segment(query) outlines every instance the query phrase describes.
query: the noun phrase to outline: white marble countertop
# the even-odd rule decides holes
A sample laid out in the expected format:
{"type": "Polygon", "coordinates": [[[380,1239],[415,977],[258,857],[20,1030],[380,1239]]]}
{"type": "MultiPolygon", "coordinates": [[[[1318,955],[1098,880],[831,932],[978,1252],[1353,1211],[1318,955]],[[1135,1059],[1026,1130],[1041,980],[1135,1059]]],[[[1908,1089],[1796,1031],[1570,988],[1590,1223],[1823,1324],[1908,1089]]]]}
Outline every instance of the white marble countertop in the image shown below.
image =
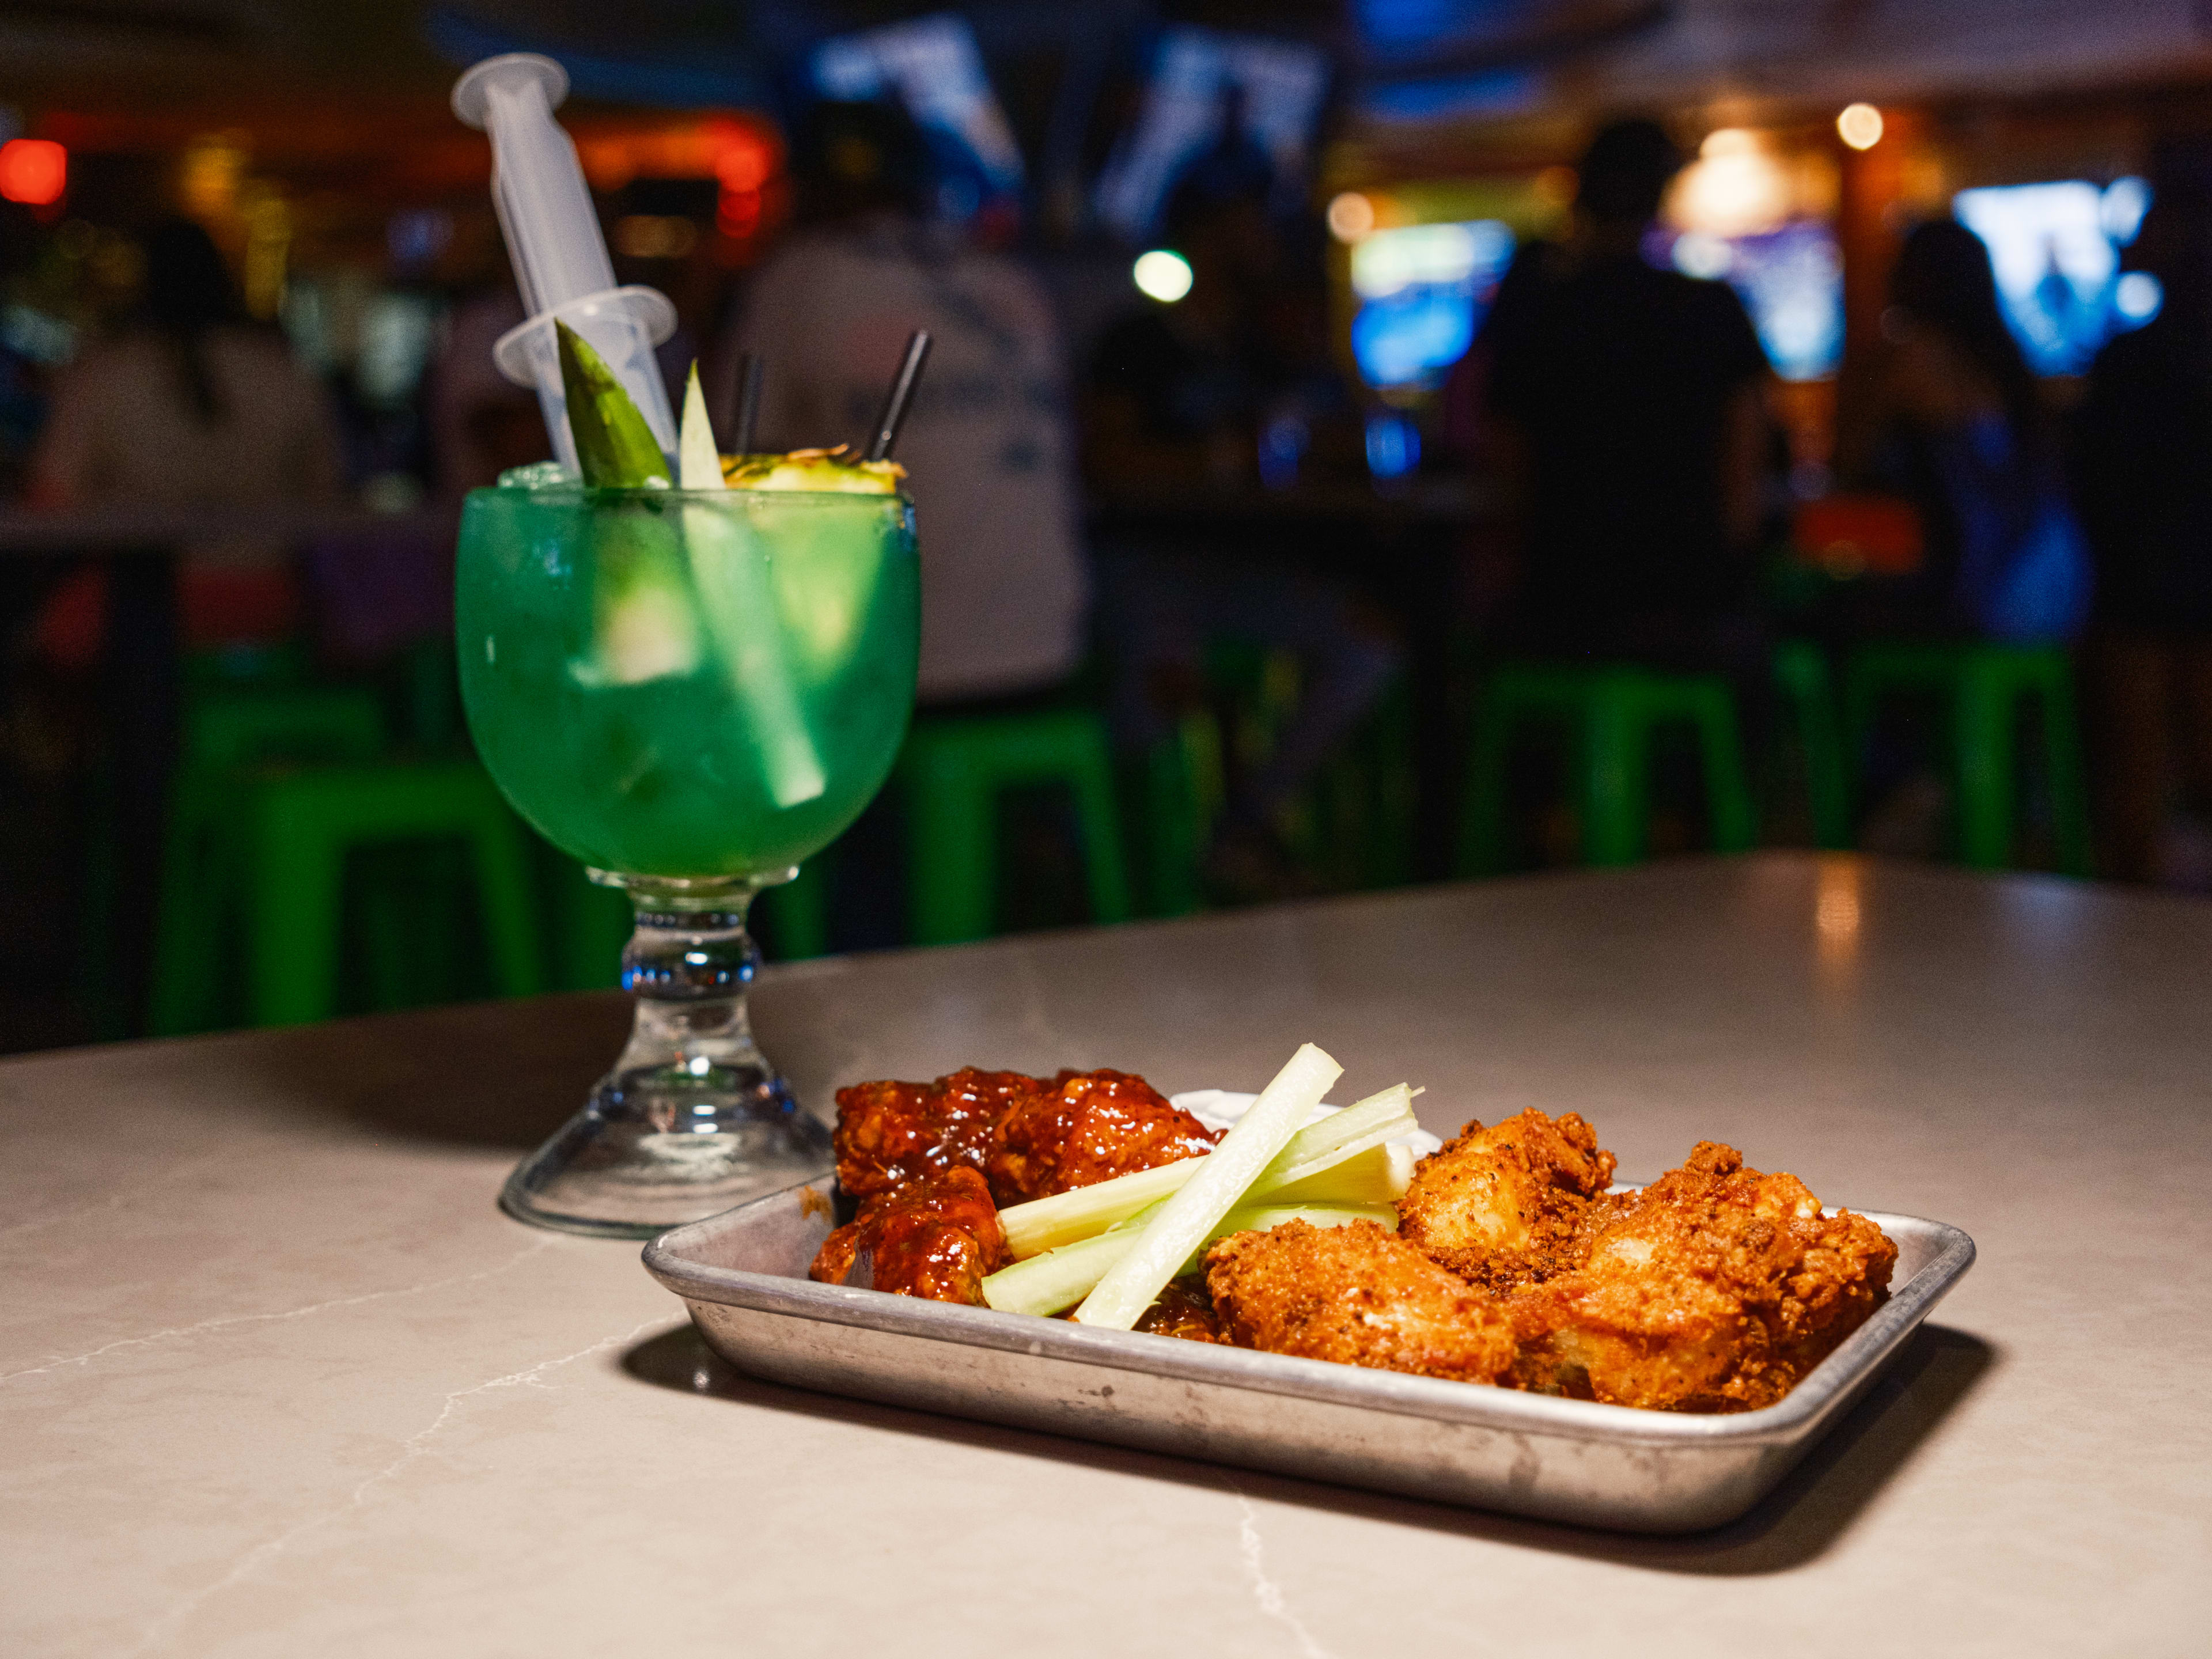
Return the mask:
{"type": "Polygon", "coordinates": [[[574,997],[0,1063],[0,1651],[25,1655],[1117,1655],[1178,1649],[1220,1659],[1437,1652],[1560,1656],[2194,1654],[2212,1627],[2212,905],[2048,881],[1783,856],[1511,882],[770,970],[756,999],[763,1039],[817,1108],[839,1083],[954,1067],[1117,1065],[1167,1088],[1255,1087],[1306,1037],[1342,1058],[1355,1093],[1409,1077],[1432,1130],[1535,1106],[1584,1112],[1633,1177],[1657,1171],[1707,1135],[1802,1176],[1827,1200],[1937,1216],[1975,1235],[1981,1261],[1872,1396],[1751,1516],[1717,1533],[1662,1540],[1581,1532],[782,1390],[722,1370],[626,1246],[534,1232],[497,1214],[493,1194],[513,1159],[567,1114],[617,1042],[621,1000],[574,997]]]}

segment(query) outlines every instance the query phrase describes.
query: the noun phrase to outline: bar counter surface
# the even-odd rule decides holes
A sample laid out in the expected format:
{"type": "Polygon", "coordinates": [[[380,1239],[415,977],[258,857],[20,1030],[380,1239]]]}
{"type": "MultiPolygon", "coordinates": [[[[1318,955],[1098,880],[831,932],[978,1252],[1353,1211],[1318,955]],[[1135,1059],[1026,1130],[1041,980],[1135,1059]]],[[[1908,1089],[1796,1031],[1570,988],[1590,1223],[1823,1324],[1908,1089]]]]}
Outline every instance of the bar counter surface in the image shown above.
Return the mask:
{"type": "Polygon", "coordinates": [[[1166,1089],[1258,1086],[1307,1038],[1346,1062],[1340,1100],[1407,1078],[1432,1130],[1535,1106],[1589,1115],[1634,1179],[1675,1164],[1704,1136],[1803,1176],[1826,1200],[1947,1219],[1975,1236],[1980,1261],[1867,1400],[1743,1522],[1688,1538],[1632,1538],[1547,1526],[786,1390],[737,1377],[709,1356],[629,1246],[529,1231],[493,1207],[511,1162],[565,1116],[619,1041],[627,1005],[606,994],[14,1059],[0,1073],[0,1651],[48,1655],[1133,1655],[1283,1656],[2177,1655],[2205,1651],[2212,1608],[2212,904],[2047,880],[1778,854],[1525,879],[769,969],[755,994],[763,1039],[817,1110],[840,1084],[962,1066],[1127,1067],[1166,1089]]]}

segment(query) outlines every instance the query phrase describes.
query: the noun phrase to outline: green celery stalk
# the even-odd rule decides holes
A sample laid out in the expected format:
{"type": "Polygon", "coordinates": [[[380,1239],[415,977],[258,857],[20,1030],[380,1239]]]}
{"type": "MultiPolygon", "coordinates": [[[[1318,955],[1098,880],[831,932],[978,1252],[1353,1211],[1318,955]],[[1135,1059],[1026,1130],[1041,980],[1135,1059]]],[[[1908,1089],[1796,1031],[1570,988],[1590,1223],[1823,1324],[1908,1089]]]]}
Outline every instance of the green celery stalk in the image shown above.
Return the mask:
{"type": "MultiPolygon", "coordinates": [[[[685,506],[683,513],[685,537],[702,612],[755,740],[770,794],[779,807],[790,808],[820,797],[826,789],[826,772],[799,700],[770,580],[767,551],[736,514],[717,507],[685,506]]],[[[678,452],[681,483],[686,492],[728,492],[695,362],[687,384],[678,452]]]]}
{"type": "Polygon", "coordinates": [[[1195,1172],[1138,1234],[1130,1250],[1113,1265],[1077,1310],[1078,1322],[1123,1330],[1131,1328],[1184,1262],[1246,1194],[1253,1182],[1290,1141],[1342,1073],[1341,1066],[1315,1045],[1304,1043],[1220,1143],[1198,1164],[1195,1172]]]}
{"type": "MultiPolygon", "coordinates": [[[[1204,1158],[1185,1160],[1008,1207],[1000,1212],[1011,1252],[1018,1260],[1095,1235],[1181,1188],[1195,1175],[1204,1158]]],[[[1254,1197],[1269,1195],[1292,1182],[1319,1176],[1337,1163],[1419,1127],[1409,1109],[1413,1091],[1399,1084],[1300,1130],[1253,1185],[1254,1197]]]]}
{"type": "Polygon", "coordinates": [[[644,488],[671,483],[667,460],[631,397],[590,343],[568,325],[556,319],[556,337],[569,424],[585,484],[592,488],[644,488]]]}
{"type": "Polygon", "coordinates": [[[1351,1154],[1337,1164],[1282,1185],[1255,1186],[1254,1195],[1273,1204],[1395,1204],[1407,1190],[1418,1156],[1408,1147],[1378,1143],[1351,1154]]]}
{"type": "MultiPolygon", "coordinates": [[[[1059,1313],[1083,1301],[1114,1267],[1135,1249],[1144,1232],[1140,1227],[1122,1227],[1036,1256],[985,1277],[981,1285],[987,1304],[1000,1311],[1048,1316],[1059,1313]]],[[[1227,1212],[1179,1267],[1176,1277],[1199,1270],[1205,1249],[1217,1240],[1240,1232],[1268,1230],[1297,1218],[1317,1226],[1338,1226],[1368,1219],[1395,1231],[1396,1212],[1387,1204],[1314,1205],[1261,1205],[1238,1206],[1227,1212]]]]}

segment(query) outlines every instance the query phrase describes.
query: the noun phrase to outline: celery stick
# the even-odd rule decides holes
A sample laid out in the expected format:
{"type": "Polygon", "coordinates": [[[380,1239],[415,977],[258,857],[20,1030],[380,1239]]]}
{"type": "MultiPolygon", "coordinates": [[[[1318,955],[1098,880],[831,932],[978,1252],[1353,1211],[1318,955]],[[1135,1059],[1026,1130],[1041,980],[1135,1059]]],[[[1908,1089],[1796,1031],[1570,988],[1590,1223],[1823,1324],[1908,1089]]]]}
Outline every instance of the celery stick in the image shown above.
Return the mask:
{"type": "MultiPolygon", "coordinates": [[[[1085,1299],[1113,1266],[1137,1246],[1140,1230],[1114,1230],[1021,1261],[983,1279],[981,1287],[987,1305],[1001,1311],[1044,1316],[1059,1313],[1085,1299]]],[[[1265,1231],[1291,1219],[1304,1219],[1316,1226],[1334,1226],[1366,1218],[1395,1231],[1396,1212],[1387,1205],[1307,1204],[1243,1206],[1231,1210],[1209,1233],[1205,1241],[1179,1267],[1179,1273],[1197,1271],[1205,1249],[1215,1240],[1242,1231],[1265,1231]]]]}
{"type": "Polygon", "coordinates": [[[1000,1311],[1048,1316],[1060,1312],[1081,1301],[1136,1241],[1131,1233],[1106,1232],[1037,1255],[983,1278],[981,1286],[987,1305],[1000,1311]]]}
{"type": "MultiPolygon", "coordinates": [[[[1184,1160],[1015,1206],[1000,1212],[1012,1255],[1018,1260],[1091,1236],[1176,1190],[1191,1179],[1204,1159],[1184,1160]]],[[[1309,1178],[1364,1150],[1419,1127],[1407,1109],[1413,1091],[1400,1084],[1301,1129],[1253,1185],[1254,1197],[1273,1194],[1281,1183],[1309,1178]]]]}
{"type": "Polygon", "coordinates": [[[1137,1236],[1134,1246],[1109,1272],[1077,1310],[1078,1322],[1121,1329],[1130,1328],[1178,1270],[1289,1141],[1341,1073],[1342,1066],[1313,1044],[1304,1044],[1212,1152],[1196,1162],[1198,1170],[1137,1236]]]}
{"type": "Polygon", "coordinates": [[[1328,1203],[1395,1203],[1408,1186],[1415,1157],[1408,1148],[1378,1144],[1357,1152],[1332,1166],[1281,1186],[1255,1187],[1253,1196],[1272,1204],[1328,1203]]]}
{"type": "Polygon", "coordinates": [[[1011,1254],[1018,1261],[1090,1237],[1123,1221],[1151,1204],[1174,1193],[1189,1180],[1204,1158],[1189,1158],[1007,1207],[999,1212],[1011,1254]]]}
{"type": "MultiPolygon", "coordinates": [[[[826,773],[799,703],[771,588],[766,552],[734,514],[725,509],[688,507],[684,511],[685,537],[702,611],[734,690],[736,704],[751,727],[771,795],[779,807],[791,808],[822,796],[826,788],[826,773]]],[[[688,382],[679,441],[679,473],[685,491],[727,491],[695,362],[688,382]]]]}
{"type": "Polygon", "coordinates": [[[1419,1129],[1418,1121],[1411,1115],[1412,1089],[1401,1083],[1301,1131],[1261,1177],[1271,1186],[1298,1180],[1328,1167],[1355,1152],[1419,1129]]]}

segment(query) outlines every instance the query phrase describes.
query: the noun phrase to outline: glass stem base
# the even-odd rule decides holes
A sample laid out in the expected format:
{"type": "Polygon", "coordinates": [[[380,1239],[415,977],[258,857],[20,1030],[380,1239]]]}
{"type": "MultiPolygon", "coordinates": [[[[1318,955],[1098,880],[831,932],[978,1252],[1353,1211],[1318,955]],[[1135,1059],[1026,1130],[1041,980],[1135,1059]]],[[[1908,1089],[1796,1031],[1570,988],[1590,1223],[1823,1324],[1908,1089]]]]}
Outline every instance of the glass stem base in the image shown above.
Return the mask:
{"type": "Polygon", "coordinates": [[[744,996],[761,960],[744,924],[750,899],[776,878],[714,882],[653,881],[593,872],[594,879],[629,888],[637,908],[637,925],[623,957],[623,983],[636,1000],[628,1046],[578,1114],[510,1176],[499,1200],[507,1213],[536,1224],[600,1237],[644,1237],[827,1173],[834,1163],[830,1130],[805,1112],[759,1049],[750,1031],[744,996]]]}

